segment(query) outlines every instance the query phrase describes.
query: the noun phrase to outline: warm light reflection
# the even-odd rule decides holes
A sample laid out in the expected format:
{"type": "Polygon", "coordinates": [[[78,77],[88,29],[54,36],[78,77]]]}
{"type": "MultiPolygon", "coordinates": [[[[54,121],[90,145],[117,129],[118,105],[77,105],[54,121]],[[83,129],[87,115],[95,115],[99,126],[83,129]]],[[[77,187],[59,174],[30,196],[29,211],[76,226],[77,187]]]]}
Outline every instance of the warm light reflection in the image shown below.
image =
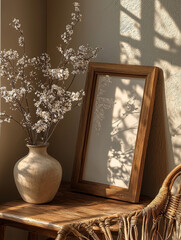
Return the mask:
{"type": "MultiPolygon", "coordinates": [[[[174,20],[169,14],[168,10],[164,8],[164,7],[160,2],[159,0],[155,0],[155,15],[154,24],[155,36],[159,37],[162,41],[169,44],[170,42],[170,50],[172,50],[172,46],[173,47],[177,45],[181,46],[180,32],[179,28],[176,24],[174,20]]],[[[157,48],[157,43],[155,40],[155,45],[157,48]]]]}
{"type": "MultiPolygon", "coordinates": [[[[165,8],[165,6],[159,0],[155,0],[155,18],[154,22],[155,26],[155,39],[154,37],[155,48],[158,49],[159,57],[158,59],[155,59],[155,64],[163,69],[165,76],[165,87],[167,108],[168,120],[170,135],[172,136],[171,141],[173,152],[173,160],[175,165],[180,164],[181,154],[180,148],[181,148],[180,132],[181,124],[181,97],[180,99],[181,86],[180,82],[181,76],[181,62],[180,58],[181,50],[181,34],[180,27],[170,13],[169,9],[165,8]]],[[[171,165],[171,162],[168,163],[171,165]]]]}
{"type": "Polygon", "coordinates": [[[120,4],[121,8],[120,13],[120,34],[122,37],[120,44],[120,48],[121,52],[120,57],[120,61],[121,63],[132,64],[140,64],[140,59],[141,55],[140,50],[136,45],[137,44],[130,44],[129,38],[130,39],[135,41],[135,43],[140,42],[141,38],[140,28],[141,10],[141,0],[134,0],[130,1],[124,0],[120,0],[120,4]]]}
{"type": "Polygon", "coordinates": [[[112,143],[110,149],[108,153],[109,160],[107,165],[109,174],[108,179],[109,183],[115,186],[120,186],[126,188],[130,187],[129,186],[135,147],[137,133],[140,114],[142,99],[143,95],[144,83],[143,79],[139,80],[132,81],[127,78],[116,78],[118,85],[115,90],[115,102],[112,114],[112,130],[110,134],[112,143]]]}
{"type": "Polygon", "coordinates": [[[145,82],[144,79],[137,79],[125,78],[118,76],[108,76],[100,75],[98,78],[98,85],[94,105],[89,136],[83,179],[89,181],[102,183],[125,188],[129,187],[131,173],[135,147],[138,127],[141,109],[144,87],[145,82]]]}
{"type": "Polygon", "coordinates": [[[158,0],[149,1],[137,0],[133,0],[129,1],[125,0],[120,0],[120,62],[129,64],[154,65],[160,67],[164,73],[164,80],[166,100],[166,107],[165,111],[168,116],[169,129],[165,129],[167,138],[172,137],[170,144],[171,144],[171,152],[173,149],[173,156],[169,155],[169,159],[174,159],[168,163],[170,169],[180,162],[181,157],[181,153],[180,149],[181,145],[180,139],[181,125],[181,96],[180,98],[181,86],[180,82],[181,76],[181,23],[179,15],[179,8],[180,4],[178,0],[172,6],[170,1],[158,0]]]}
{"type": "Polygon", "coordinates": [[[166,42],[158,37],[155,37],[154,40],[154,44],[157,48],[162,49],[168,51],[170,51],[170,45],[166,42]]]}
{"type": "Polygon", "coordinates": [[[121,53],[120,58],[121,63],[129,64],[133,64],[138,65],[140,64],[140,60],[139,60],[141,56],[140,50],[131,46],[130,44],[125,42],[121,42],[120,45],[122,55],[121,53]]]}
{"type": "Polygon", "coordinates": [[[133,17],[131,18],[140,19],[141,19],[141,0],[130,0],[132,1],[124,0],[120,0],[121,9],[124,9],[123,12],[126,11],[127,11],[127,14],[131,16],[133,17]]]}
{"type": "Polygon", "coordinates": [[[140,25],[136,24],[135,20],[123,12],[121,12],[121,23],[122,23],[120,27],[120,33],[122,36],[126,36],[131,38],[133,39],[140,40],[141,38],[138,26],[140,25]]]}

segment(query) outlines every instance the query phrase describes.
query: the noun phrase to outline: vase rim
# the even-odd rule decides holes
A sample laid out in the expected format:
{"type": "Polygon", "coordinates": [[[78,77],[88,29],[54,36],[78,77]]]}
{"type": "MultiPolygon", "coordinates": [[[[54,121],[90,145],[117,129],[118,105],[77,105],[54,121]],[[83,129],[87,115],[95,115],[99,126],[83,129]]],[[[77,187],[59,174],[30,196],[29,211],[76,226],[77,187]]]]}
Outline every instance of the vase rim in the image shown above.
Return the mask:
{"type": "Polygon", "coordinates": [[[37,148],[48,147],[49,145],[49,143],[42,143],[40,142],[36,144],[26,144],[27,147],[30,148],[28,147],[33,148],[37,148]]]}

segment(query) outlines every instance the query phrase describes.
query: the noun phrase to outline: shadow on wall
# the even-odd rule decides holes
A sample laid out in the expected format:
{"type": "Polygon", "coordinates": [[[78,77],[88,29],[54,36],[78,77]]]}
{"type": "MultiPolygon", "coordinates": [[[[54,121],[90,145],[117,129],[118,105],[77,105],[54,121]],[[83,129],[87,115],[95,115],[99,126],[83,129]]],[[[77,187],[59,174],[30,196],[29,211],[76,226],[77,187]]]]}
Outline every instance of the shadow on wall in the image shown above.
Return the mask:
{"type": "MultiPolygon", "coordinates": [[[[181,116],[180,112],[181,100],[180,94],[181,90],[180,82],[181,74],[177,74],[181,69],[181,17],[180,13],[181,7],[180,0],[173,1],[169,0],[102,0],[98,1],[94,0],[90,1],[79,0],[83,15],[83,20],[77,29],[73,45],[77,45],[87,43],[91,45],[102,47],[103,50],[100,52],[96,61],[100,62],[125,63],[132,64],[157,66],[163,69],[164,77],[160,75],[158,82],[155,105],[146,161],[142,193],[150,192],[152,196],[156,194],[165,176],[174,166],[180,162],[181,156],[181,151],[179,151],[181,145],[179,133],[181,133],[181,129],[179,127],[181,123],[181,116]]],[[[65,121],[62,122],[53,136],[50,148],[50,152],[55,158],[60,160],[63,168],[64,180],[70,181],[73,162],[80,115],[80,109],[67,114],[65,121]]],[[[64,13],[65,9],[69,9],[72,4],[68,1],[65,2],[60,15],[61,2],[57,0],[53,2],[48,0],[50,12],[48,20],[48,46],[50,55],[54,56],[53,59],[57,60],[55,50],[50,47],[58,44],[56,29],[60,29],[65,22],[64,13]]],[[[84,75],[79,83],[82,88],[86,78],[84,75]]],[[[77,86],[73,85],[72,90],[76,89],[77,86]]]]}
{"type": "Polygon", "coordinates": [[[116,76],[106,75],[100,75],[97,80],[96,96],[94,100],[94,104],[92,113],[92,117],[90,125],[89,139],[87,145],[85,166],[84,167],[84,174],[83,179],[89,181],[97,182],[125,188],[129,187],[131,173],[134,153],[137,133],[143,95],[145,82],[143,79],[116,76]]]}
{"type": "Polygon", "coordinates": [[[165,176],[173,167],[181,162],[181,153],[180,155],[181,140],[179,141],[181,130],[181,113],[180,108],[181,98],[179,93],[181,89],[179,82],[180,80],[181,74],[179,74],[181,63],[181,21],[179,11],[181,7],[179,0],[174,1],[166,0],[155,0],[151,1],[145,0],[133,0],[129,1],[125,0],[120,0],[120,62],[128,64],[150,65],[154,65],[163,69],[164,75],[160,72],[157,88],[156,95],[153,117],[144,172],[142,193],[154,196],[160,187],[165,176]]]}
{"type": "Polygon", "coordinates": [[[160,70],[156,91],[154,108],[152,121],[149,138],[146,159],[144,173],[143,177],[142,190],[142,194],[147,195],[154,197],[157,193],[162,184],[163,181],[169,171],[168,166],[168,162],[173,159],[173,152],[171,148],[171,136],[167,134],[169,134],[169,129],[168,125],[166,109],[166,105],[165,101],[166,101],[165,95],[164,80],[163,74],[160,70]]]}

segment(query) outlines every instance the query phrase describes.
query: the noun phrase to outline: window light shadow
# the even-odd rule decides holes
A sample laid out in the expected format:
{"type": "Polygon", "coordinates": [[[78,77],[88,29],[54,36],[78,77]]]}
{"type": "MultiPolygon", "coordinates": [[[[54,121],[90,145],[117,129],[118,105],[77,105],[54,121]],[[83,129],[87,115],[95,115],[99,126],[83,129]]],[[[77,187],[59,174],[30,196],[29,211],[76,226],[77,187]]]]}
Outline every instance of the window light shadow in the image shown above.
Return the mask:
{"type": "Polygon", "coordinates": [[[175,11],[180,8],[180,1],[176,0],[175,2],[168,0],[154,0],[152,1],[136,0],[129,1],[125,0],[120,0],[120,62],[124,64],[132,64],[157,66],[164,70],[164,77],[162,73],[159,76],[153,118],[149,141],[143,183],[143,188],[142,190],[145,194],[149,191],[146,189],[152,189],[150,195],[155,195],[168,171],[181,162],[180,161],[181,157],[179,152],[178,152],[181,146],[181,141],[179,140],[180,130],[179,123],[181,122],[180,103],[178,91],[180,92],[181,88],[179,84],[181,75],[176,73],[180,72],[181,58],[181,22],[175,11]],[[152,188],[153,185],[157,187],[152,188]]]}

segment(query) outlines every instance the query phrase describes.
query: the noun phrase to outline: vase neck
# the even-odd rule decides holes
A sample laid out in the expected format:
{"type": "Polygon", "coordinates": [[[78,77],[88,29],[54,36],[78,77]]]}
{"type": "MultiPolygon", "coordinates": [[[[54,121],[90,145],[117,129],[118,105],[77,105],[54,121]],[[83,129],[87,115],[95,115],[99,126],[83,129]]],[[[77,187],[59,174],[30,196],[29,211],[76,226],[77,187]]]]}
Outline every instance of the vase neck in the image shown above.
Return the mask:
{"type": "Polygon", "coordinates": [[[47,155],[47,149],[48,145],[44,146],[39,146],[31,145],[26,146],[29,148],[29,154],[36,154],[47,155]]]}

